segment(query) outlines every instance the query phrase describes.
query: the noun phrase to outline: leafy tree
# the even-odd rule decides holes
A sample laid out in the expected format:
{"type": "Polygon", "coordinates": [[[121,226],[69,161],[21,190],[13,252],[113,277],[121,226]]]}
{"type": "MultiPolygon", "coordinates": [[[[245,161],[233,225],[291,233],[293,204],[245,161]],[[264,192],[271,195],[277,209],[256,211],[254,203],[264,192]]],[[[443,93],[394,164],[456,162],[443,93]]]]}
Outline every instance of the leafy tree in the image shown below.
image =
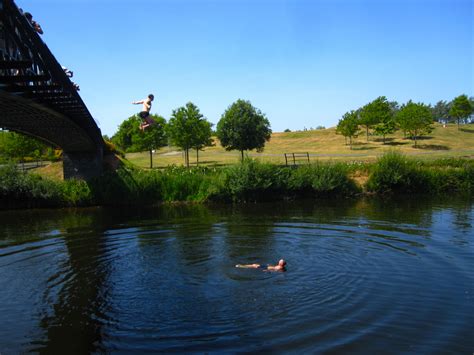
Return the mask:
{"type": "Polygon", "coordinates": [[[120,124],[118,129],[116,133],[112,136],[111,141],[117,146],[121,149],[126,152],[135,152],[139,151],[138,147],[134,147],[134,142],[138,141],[140,132],[139,125],[140,127],[141,119],[136,115],[134,115],[125,120],[120,124]]]}
{"type": "Polygon", "coordinates": [[[414,103],[410,100],[407,104],[403,105],[399,111],[396,116],[396,120],[399,126],[405,131],[409,133],[414,142],[415,148],[417,144],[416,138],[423,135],[431,132],[433,128],[431,125],[433,122],[433,117],[430,108],[426,105],[422,103],[414,103]]]}
{"type": "Polygon", "coordinates": [[[51,147],[44,143],[44,142],[32,137],[26,135],[13,132],[2,132],[2,138],[0,146],[0,153],[6,157],[11,159],[24,160],[25,157],[33,157],[37,159],[40,159],[42,155],[46,154],[51,155],[51,147]]]}
{"type": "Polygon", "coordinates": [[[206,121],[196,105],[189,101],[185,106],[174,110],[168,124],[167,129],[169,137],[173,145],[177,146],[184,150],[185,154],[185,163],[188,168],[189,166],[189,149],[194,148],[198,150],[212,143],[210,139],[211,133],[211,124],[207,121],[206,121]]]}
{"type": "Polygon", "coordinates": [[[449,113],[452,116],[457,120],[457,125],[459,130],[459,128],[460,120],[464,120],[468,118],[472,113],[473,112],[473,108],[467,96],[465,95],[460,95],[453,100],[449,113]]]}
{"type": "MultiPolygon", "coordinates": [[[[340,119],[336,129],[336,133],[342,134],[346,139],[349,138],[350,146],[351,151],[352,149],[352,138],[357,137],[358,131],[358,113],[353,110],[352,111],[345,113],[341,120],[340,119]]],[[[347,139],[346,142],[347,145],[347,139]]]]}
{"type": "Polygon", "coordinates": [[[388,102],[392,111],[392,114],[395,116],[398,111],[399,111],[400,107],[399,103],[396,101],[390,101],[388,102]]]}
{"type": "Polygon", "coordinates": [[[384,117],[385,121],[382,121],[375,126],[374,128],[374,132],[375,134],[383,137],[383,144],[385,144],[385,140],[387,135],[394,133],[396,129],[396,124],[393,116],[389,117],[384,117]]]}
{"type": "Polygon", "coordinates": [[[149,126],[143,131],[142,130],[138,136],[138,140],[134,142],[134,146],[141,151],[148,150],[150,159],[150,168],[153,168],[153,162],[152,155],[154,150],[166,145],[167,143],[167,138],[165,132],[166,121],[163,117],[156,115],[150,115],[150,117],[156,122],[149,126]]]}
{"type": "Polygon", "coordinates": [[[449,115],[450,108],[450,104],[443,100],[441,100],[436,103],[434,107],[431,108],[431,112],[433,117],[435,121],[439,122],[443,122],[445,123],[449,121],[450,119],[450,113],[449,115]]]}
{"type": "Polygon", "coordinates": [[[196,160],[197,166],[199,163],[199,151],[203,149],[204,147],[213,145],[213,139],[211,138],[212,134],[212,126],[213,124],[204,119],[200,119],[195,127],[196,129],[194,137],[193,147],[196,151],[196,160]]]}
{"type": "Polygon", "coordinates": [[[474,112],[474,97],[470,96],[472,97],[469,97],[469,101],[471,105],[472,108],[473,106],[473,111],[471,115],[471,123],[473,123],[474,121],[474,116],[473,118],[474,112]]]}
{"type": "Polygon", "coordinates": [[[384,143],[385,141],[385,134],[393,133],[395,126],[390,122],[393,117],[392,107],[385,96],[381,96],[376,99],[363,107],[360,111],[359,124],[366,128],[366,133],[367,141],[368,143],[368,137],[369,129],[377,125],[377,124],[381,124],[381,128],[376,132],[384,136],[384,143]]]}
{"type": "Polygon", "coordinates": [[[166,144],[165,131],[165,120],[163,117],[156,115],[150,115],[150,117],[157,123],[150,126],[142,132],[139,127],[142,119],[137,115],[134,115],[123,121],[120,125],[118,130],[111,139],[114,144],[126,152],[140,152],[146,150],[150,152],[150,167],[152,167],[152,150],[156,149],[166,144]]]}
{"type": "Polygon", "coordinates": [[[223,147],[227,150],[240,150],[242,162],[244,158],[244,151],[248,150],[256,149],[262,152],[266,141],[269,141],[272,133],[269,121],[261,111],[251,105],[250,101],[239,99],[234,103],[225,111],[217,125],[217,135],[223,147]]]}

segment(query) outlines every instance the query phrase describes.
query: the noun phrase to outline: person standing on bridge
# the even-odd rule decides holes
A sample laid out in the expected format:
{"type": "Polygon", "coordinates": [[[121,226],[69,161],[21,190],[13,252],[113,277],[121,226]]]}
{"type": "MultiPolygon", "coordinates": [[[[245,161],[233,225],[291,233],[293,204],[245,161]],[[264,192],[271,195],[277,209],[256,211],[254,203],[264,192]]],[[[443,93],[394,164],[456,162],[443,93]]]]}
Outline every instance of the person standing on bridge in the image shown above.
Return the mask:
{"type": "Polygon", "coordinates": [[[139,101],[135,101],[131,103],[134,104],[140,104],[144,105],[142,110],[139,114],[143,121],[140,125],[140,129],[143,131],[155,122],[150,116],[150,112],[152,104],[152,102],[154,99],[154,95],[150,94],[147,98],[139,101]]]}
{"type": "Polygon", "coordinates": [[[25,12],[24,15],[27,19],[36,32],[37,32],[42,35],[44,33],[40,25],[35,21],[34,21],[32,16],[31,13],[27,12],[25,12]]]}

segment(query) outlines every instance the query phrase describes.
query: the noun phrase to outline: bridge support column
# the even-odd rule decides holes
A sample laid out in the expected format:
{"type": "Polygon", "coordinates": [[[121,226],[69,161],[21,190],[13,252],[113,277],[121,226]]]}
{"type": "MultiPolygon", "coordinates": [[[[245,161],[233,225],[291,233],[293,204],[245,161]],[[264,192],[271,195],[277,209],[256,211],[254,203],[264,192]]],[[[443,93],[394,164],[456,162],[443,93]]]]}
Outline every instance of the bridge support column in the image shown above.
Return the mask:
{"type": "Polygon", "coordinates": [[[102,172],[103,162],[103,152],[101,148],[99,151],[93,152],[63,152],[63,171],[64,179],[69,179],[73,178],[85,180],[89,180],[92,178],[100,176],[102,172]]]}

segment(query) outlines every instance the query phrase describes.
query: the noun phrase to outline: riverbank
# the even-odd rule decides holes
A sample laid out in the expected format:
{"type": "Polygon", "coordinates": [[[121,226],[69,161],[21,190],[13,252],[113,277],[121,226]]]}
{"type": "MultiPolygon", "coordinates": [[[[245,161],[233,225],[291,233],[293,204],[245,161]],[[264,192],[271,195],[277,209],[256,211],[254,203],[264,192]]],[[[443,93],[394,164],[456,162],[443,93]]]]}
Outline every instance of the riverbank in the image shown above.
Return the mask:
{"type": "MultiPolygon", "coordinates": [[[[405,155],[423,161],[440,159],[445,158],[474,157],[474,124],[467,124],[458,129],[456,124],[442,125],[434,122],[432,132],[427,136],[419,137],[416,148],[412,139],[405,137],[402,131],[398,131],[386,138],[385,143],[382,137],[370,136],[368,141],[364,133],[353,139],[353,150],[347,145],[343,136],[336,133],[335,127],[323,129],[289,132],[273,132],[270,141],[266,143],[264,151],[258,152],[254,150],[246,152],[250,157],[263,162],[279,165],[285,165],[284,153],[307,152],[311,162],[320,161],[332,161],[349,162],[355,160],[373,162],[388,151],[395,149],[405,155]]],[[[226,166],[240,163],[240,151],[226,151],[220,144],[216,137],[214,137],[216,145],[199,150],[199,166],[226,166]]],[[[153,155],[153,168],[164,168],[170,165],[181,165],[184,161],[181,151],[176,147],[165,146],[155,151],[153,155]]],[[[150,168],[150,156],[148,151],[139,153],[127,153],[126,156],[129,161],[138,166],[144,168],[150,168]]],[[[196,164],[196,154],[194,150],[190,155],[190,162],[194,167],[196,164]]]]}
{"type": "Polygon", "coordinates": [[[181,167],[172,166],[162,170],[141,170],[125,164],[113,171],[109,171],[99,178],[88,182],[75,180],[57,181],[19,171],[13,166],[7,166],[0,169],[0,208],[75,207],[98,205],[151,205],[164,202],[205,202],[209,201],[226,202],[254,202],[298,199],[299,198],[352,197],[362,194],[372,195],[403,194],[450,194],[471,195],[474,191],[474,160],[457,158],[440,159],[428,162],[409,158],[397,152],[389,152],[373,163],[364,163],[318,162],[296,168],[279,166],[248,159],[242,164],[221,168],[212,168],[204,167],[188,169],[181,167]]]}

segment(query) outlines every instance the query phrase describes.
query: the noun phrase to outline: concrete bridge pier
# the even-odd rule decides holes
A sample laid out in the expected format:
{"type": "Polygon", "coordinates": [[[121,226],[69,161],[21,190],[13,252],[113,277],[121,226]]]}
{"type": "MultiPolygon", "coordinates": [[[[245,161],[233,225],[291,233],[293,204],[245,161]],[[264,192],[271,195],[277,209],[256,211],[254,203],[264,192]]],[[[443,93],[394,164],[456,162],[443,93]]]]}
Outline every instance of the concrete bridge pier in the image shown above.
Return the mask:
{"type": "Polygon", "coordinates": [[[96,152],[63,152],[63,169],[64,179],[69,179],[73,178],[87,180],[100,176],[102,174],[103,166],[103,151],[101,147],[96,152]]]}

